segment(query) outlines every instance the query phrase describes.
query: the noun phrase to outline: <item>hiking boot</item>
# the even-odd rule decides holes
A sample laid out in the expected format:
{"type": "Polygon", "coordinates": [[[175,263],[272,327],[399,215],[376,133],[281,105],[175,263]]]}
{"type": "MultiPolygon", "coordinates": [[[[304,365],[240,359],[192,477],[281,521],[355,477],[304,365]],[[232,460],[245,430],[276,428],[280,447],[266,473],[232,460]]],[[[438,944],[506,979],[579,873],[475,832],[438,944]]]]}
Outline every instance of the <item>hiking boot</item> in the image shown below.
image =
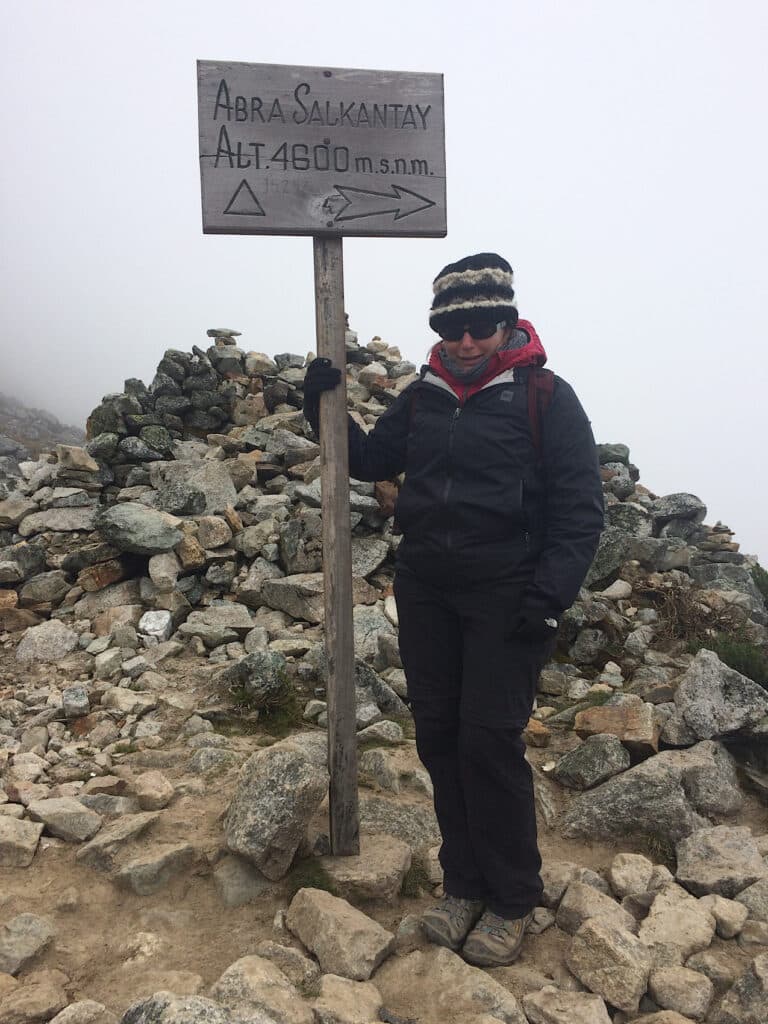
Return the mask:
{"type": "Polygon", "coordinates": [[[515,919],[505,919],[487,909],[466,939],[460,955],[471,964],[482,967],[493,967],[511,964],[518,958],[526,928],[532,919],[532,912],[524,917],[515,919]]]}
{"type": "Polygon", "coordinates": [[[466,899],[445,895],[436,906],[426,911],[422,917],[422,924],[428,939],[432,942],[455,951],[459,949],[475,924],[481,916],[483,909],[483,901],[466,899]]]}

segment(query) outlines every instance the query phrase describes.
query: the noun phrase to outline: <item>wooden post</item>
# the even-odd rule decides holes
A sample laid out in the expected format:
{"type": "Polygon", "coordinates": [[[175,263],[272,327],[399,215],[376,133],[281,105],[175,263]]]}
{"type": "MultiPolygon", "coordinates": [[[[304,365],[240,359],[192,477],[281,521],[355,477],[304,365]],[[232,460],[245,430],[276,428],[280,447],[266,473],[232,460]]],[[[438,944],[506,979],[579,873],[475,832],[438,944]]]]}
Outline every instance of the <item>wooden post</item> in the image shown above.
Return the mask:
{"type": "Polygon", "coordinates": [[[340,386],[320,396],[323,561],[324,567],[325,646],[328,670],[328,739],[330,782],[330,842],[333,855],[353,855],[359,853],[359,833],[353,619],[352,613],[351,535],[349,497],[348,439],[345,368],[346,364],[342,237],[313,237],[314,257],[317,354],[328,359],[343,372],[340,386]]]}

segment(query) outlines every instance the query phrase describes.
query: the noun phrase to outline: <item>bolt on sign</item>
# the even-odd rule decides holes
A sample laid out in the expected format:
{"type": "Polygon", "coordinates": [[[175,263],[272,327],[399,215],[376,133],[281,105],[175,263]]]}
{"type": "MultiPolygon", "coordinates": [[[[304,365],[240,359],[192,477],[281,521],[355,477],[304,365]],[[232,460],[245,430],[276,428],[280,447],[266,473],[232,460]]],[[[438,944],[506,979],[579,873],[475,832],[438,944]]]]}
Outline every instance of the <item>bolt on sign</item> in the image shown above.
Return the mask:
{"type": "Polygon", "coordinates": [[[433,74],[224,62],[198,61],[199,134],[204,233],[427,237],[446,236],[446,200],[443,75],[433,74]]]}

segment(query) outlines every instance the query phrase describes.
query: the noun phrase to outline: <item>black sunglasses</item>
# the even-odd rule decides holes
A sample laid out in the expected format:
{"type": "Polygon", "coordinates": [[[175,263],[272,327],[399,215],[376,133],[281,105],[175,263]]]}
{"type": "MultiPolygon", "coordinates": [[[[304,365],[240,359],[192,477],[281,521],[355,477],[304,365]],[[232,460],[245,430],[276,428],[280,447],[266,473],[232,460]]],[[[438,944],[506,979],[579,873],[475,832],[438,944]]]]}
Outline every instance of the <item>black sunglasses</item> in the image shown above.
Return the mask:
{"type": "Polygon", "coordinates": [[[441,328],[438,333],[443,341],[453,342],[460,341],[467,331],[473,340],[484,340],[489,338],[499,330],[506,326],[506,322],[504,321],[497,323],[490,321],[480,321],[474,323],[461,326],[447,327],[441,328]]]}

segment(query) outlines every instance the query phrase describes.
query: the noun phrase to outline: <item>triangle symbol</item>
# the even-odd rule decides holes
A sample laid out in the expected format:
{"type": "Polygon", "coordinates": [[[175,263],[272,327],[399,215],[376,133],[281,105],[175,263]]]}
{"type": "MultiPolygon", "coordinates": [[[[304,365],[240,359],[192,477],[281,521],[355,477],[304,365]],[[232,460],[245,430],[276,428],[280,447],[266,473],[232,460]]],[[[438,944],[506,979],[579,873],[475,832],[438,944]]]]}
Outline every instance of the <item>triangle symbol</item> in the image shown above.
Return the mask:
{"type": "Polygon", "coordinates": [[[246,180],[247,179],[243,179],[223,212],[225,214],[244,216],[265,216],[265,211],[246,180]]]}

